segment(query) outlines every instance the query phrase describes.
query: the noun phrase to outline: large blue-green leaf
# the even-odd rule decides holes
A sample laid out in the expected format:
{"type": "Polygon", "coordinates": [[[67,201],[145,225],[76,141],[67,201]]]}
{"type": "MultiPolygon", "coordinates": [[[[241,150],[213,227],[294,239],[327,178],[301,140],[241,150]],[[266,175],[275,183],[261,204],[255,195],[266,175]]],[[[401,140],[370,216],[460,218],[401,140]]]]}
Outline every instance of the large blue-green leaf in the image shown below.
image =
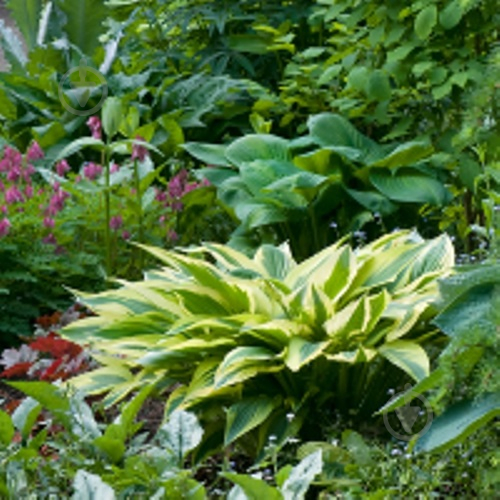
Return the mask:
{"type": "Polygon", "coordinates": [[[417,141],[412,141],[401,144],[388,154],[388,155],[372,164],[371,167],[384,167],[393,169],[394,168],[413,165],[419,161],[429,156],[433,152],[433,147],[428,143],[417,141]]]}
{"type": "Polygon", "coordinates": [[[245,164],[250,163],[256,160],[278,160],[287,161],[291,159],[288,141],[282,138],[269,134],[250,134],[234,141],[231,145],[227,147],[225,154],[227,159],[234,165],[240,167],[245,164]]]}
{"type": "Polygon", "coordinates": [[[345,188],[346,192],[355,200],[360,204],[371,212],[383,215],[388,215],[396,211],[397,205],[393,203],[385,196],[375,191],[361,191],[345,188]]]}
{"type": "Polygon", "coordinates": [[[225,145],[211,144],[206,144],[190,142],[180,146],[197,159],[202,162],[209,165],[229,167],[230,163],[225,155],[226,147],[225,145]]]}
{"type": "Polygon", "coordinates": [[[210,168],[204,168],[193,172],[198,179],[205,179],[209,181],[213,186],[219,187],[226,181],[231,178],[238,177],[239,179],[239,173],[235,170],[228,168],[221,168],[214,167],[210,168]]]}
{"type": "Polygon", "coordinates": [[[475,287],[469,290],[453,302],[442,312],[435,318],[434,323],[444,332],[451,337],[469,332],[478,329],[478,331],[489,332],[494,336],[498,331],[498,307],[500,304],[500,285],[488,284],[484,284],[475,287]],[[495,294],[498,299],[495,301],[495,294]]]}
{"type": "Polygon", "coordinates": [[[500,415],[500,392],[489,394],[476,401],[463,401],[449,408],[432,423],[430,428],[417,442],[416,451],[436,452],[441,451],[454,445],[462,441],[467,437],[485,425],[495,417],[500,415]]]}
{"type": "Polygon", "coordinates": [[[322,113],[322,114],[311,116],[308,121],[308,125],[311,135],[319,145],[324,147],[345,148],[359,152],[359,159],[368,163],[372,163],[381,157],[382,152],[378,145],[372,140],[358,131],[348,120],[339,115],[328,113],[322,113]]]}
{"type": "Polygon", "coordinates": [[[265,188],[272,189],[268,186],[284,178],[303,173],[302,171],[291,162],[271,159],[263,160],[258,160],[240,164],[240,171],[242,179],[250,192],[255,195],[265,188]]]}
{"type": "Polygon", "coordinates": [[[441,182],[428,176],[421,174],[416,171],[407,170],[403,172],[402,170],[395,174],[387,170],[372,169],[369,175],[371,183],[383,194],[392,200],[400,202],[417,203],[427,203],[435,205],[443,205],[446,201],[448,197],[447,191],[441,182]]]}
{"type": "Polygon", "coordinates": [[[289,218],[289,214],[285,208],[270,205],[258,204],[250,204],[245,207],[247,211],[246,217],[241,219],[246,219],[246,223],[250,229],[281,222],[286,222],[289,218]]]}

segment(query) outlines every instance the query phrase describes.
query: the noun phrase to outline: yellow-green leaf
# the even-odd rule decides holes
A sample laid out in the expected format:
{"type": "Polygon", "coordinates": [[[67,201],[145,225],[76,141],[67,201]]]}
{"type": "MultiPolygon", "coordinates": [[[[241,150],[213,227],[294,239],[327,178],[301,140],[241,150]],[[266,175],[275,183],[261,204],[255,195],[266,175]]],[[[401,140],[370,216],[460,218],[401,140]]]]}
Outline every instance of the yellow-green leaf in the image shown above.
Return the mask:
{"type": "Polygon", "coordinates": [[[415,381],[419,382],[429,375],[430,369],[429,359],[424,349],[418,344],[408,341],[399,340],[382,345],[378,350],[381,355],[410,375],[415,381]]]}

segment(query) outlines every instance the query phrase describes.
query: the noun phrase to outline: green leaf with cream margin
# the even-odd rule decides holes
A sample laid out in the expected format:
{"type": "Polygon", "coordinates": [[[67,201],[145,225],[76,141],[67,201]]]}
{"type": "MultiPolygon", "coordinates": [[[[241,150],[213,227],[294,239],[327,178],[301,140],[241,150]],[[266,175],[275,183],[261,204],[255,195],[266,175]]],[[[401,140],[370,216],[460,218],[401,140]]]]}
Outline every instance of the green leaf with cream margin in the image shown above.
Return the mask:
{"type": "MultiPolygon", "coordinates": [[[[67,382],[93,393],[108,392],[105,403],[114,403],[146,384],[177,385],[167,403],[167,416],[177,409],[191,409],[200,413],[218,408],[227,444],[265,425],[279,412],[300,412],[301,422],[319,400],[313,387],[329,387],[321,392],[321,399],[333,405],[338,397],[354,402],[364,400],[364,384],[360,381],[355,389],[336,387],[341,366],[349,365],[354,378],[363,376],[362,366],[382,357],[419,382],[429,374],[429,362],[426,354],[413,333],[417,330],[420,338],[425,336],[434,310],[431,306],[439,297],[437,278],[449,275],[453,265],[453,247],[446,235],[427,241],[411,231],[399,231],[385,236],[363,247],[354,250],[342,240],[297,264],[286,244],[276,247],[264,244],[251,258],[227,246],[213,243],[172,251],[141,245],[142,249],[155,256],[163,267],[147,272],[144,280],[136,282],[119,281],[122,287],[95,295],[79,294],[80,301],[98,315],[71,324],[62,331],[63,335],[83,345],[93,345],[99,350],[95,357],[103,366],[67,382]],[[222,414],[222,407],[231,408],[226,415],[222,414]]],[[[386,401],[377,401],[378,408],[386,401]]]]}

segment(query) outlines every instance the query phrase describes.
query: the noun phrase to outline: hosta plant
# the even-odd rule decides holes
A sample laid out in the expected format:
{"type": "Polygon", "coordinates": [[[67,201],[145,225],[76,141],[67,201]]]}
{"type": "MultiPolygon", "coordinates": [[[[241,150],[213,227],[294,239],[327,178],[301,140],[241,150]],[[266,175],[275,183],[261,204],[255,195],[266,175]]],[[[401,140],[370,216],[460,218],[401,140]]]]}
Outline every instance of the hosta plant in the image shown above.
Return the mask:
{"type": "Polygon", "coordinates": [[[201,411],[215,430],[220,423],[220,408],[227,407],[223,440],[226,445],[258,427],[257,448],[264,446],[268,436],[297,430],[308,413],[331,412],[369,414],[385,403],[386,389],[406,377],[419,381],[429,374],[429,359],[422,345],[435,332],[428,322],[434,311],[432,306],[438,294],[437,278],[447,275],[454,262],[453,248],[447,235],[426,242],[415,233],[403,231],[387,235],[362,248],[354,249],[340,241],[299,264],[292,257],[287,244],[278,247],[263,245],[252,259],[227,246],[211,243],[195,248],[173,251],[144,246],[166,266],[146,273],[144,281],[123,283],[121,288],[94,295],[80,294],[80,300],[98,316],[74,322],[63,330],[63,335],[76,342],[93,345],[101,368],[69,381],[90,392],[109,391],[105,401],[110,405],[143,384],[176,385],[167,403],[167,412],[191,408],[201,411]]]}
{"type": "Polygon", "coordinates": [[[291,141],[268,133],[249,134],[226,145],[188,143],[183,146],[192,156],[210,166],[199,171],[199,175],[216,186],[220,200],[240,222],[230,244],[240,249],[263,242],[279,242],[289,240],[293,254],[298,259],[307,257],[331,243],[337,233],[344,234],[364,228],[367,224],[377,222],[380,227],[411,227],[421,222],[418,215],[424,206],[443,206],[450,198],[438,171],[430,162],[431,147],[427,142],[418,141],[390,144],[379,144],[360,132],[348,121],[340,115],[325,113],[310,117],[307,124],[309,133],[291,141]],[[309,224],[312,234],[302,230],[304,224],[309,224]]]}

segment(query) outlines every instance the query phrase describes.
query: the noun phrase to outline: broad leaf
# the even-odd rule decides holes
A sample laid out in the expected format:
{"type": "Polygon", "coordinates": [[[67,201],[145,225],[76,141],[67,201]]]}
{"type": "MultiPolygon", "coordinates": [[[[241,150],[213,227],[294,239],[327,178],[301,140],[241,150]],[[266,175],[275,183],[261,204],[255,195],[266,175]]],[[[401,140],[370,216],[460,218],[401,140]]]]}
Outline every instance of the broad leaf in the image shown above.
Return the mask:
{"type": "Polygon", "coordinates": [[[422,436],[418,440],[415,450],[427,452],[431,451],[436,452],[442,451],[462,441],[485,425],[494,418],[500,415],[500,392],[496,392],[482,397],[476,401],[463,401],[447,409],[445,412],[432,422],[430,429],[422,436]]]}
{"type": "Polygon", "coordinates": [[[194,143],[185,143],[181,147],[198,160],[208,165],[228,167],[231,165],[225,155],[226,147],[227,146],[221,145],[194,143]]]}
{"type": "Polygon", "coordinates": [[[387,343],[382,346],[378,349],[380,354],[392,363],[400,368],[413,378],[415,381],[420,382],[428,376],[430,371],[430,364],[429,359],[424,349],[419,345],[410,341],[397,340],[393,342],[387,343]]]}
{"type": "Polygon", "coordinates": [[[320,146],[326,147],[330,146],[337,147],[344,147],[359,151],[360,156],[360,160],[370,161],[376,161],[381,153],[378,145],[366,136],[362,134],[346,119],[339,115],[327,113],[311,116],[308,122],[308,126],[311,135],[320,146]]]}
{"type": "Polygon", "coordinates": [[[227,159],[234,165],[241,167],[256,160],[278,160],[286,161],[290,159],[290,155],[288,142],[284,139],[270,134],[249,134],[235,141],[228,146],[225,153],[227,159]]]}
{"type": "Polygon", "coordinates": [[[238,403],[232,405],[227,412],[227,420],[224,439],[224,445],[227,446],[239,437],[253,429],[264,422],[275,408],[275,404],[272,399],[265,397],[258,397],[254,398],[248,398],[238,403]]]}
{"type": "Polygon", "coordinates": [[[109,13],[107,6],[100,0],[78,0],[78,3],[71,0],[59,0],[59,6],[66,16],[67,20],[65,27],[65,31],[71,43],[75,45],[86,55],[92,55],[94,50],[99,44],[98,37],[104,33],[104,23],[109,13]]]}
{"type": "Polygon", "coordinates": [[[306,457],[296,466],[291,471],[281,490],[284,498],[284,500],[303,500],[311,483],[317,475],[321,473],[323,467],[322,450],[317,450],[317,451],[306,457]]]}
{"type": "Polygon", "coordinates": [[[81,469],[77,471],[73,483],[74,495],[73,493],[72,500],[114,500],[116,497],[113,488],[103,481],[98,475],[92,474],[81,469]]]}
{"type": "Polygon", "coordinates": [[[228,500],[283,500],[283,497],[279,491],[269,485],[265,481],[247,475],[224,472],[220,474],[220,475],[238,486],[232,489],[228,496],[228,500]]]}
{"type": "Polygon", "coordinates": [[[167,422],[160,427],[157,434],[157,439],[161,445],[173,453],[177,460],[177,463],[181,466],[186,455],[196,447],[201,441],[203,434],[203,430],[194,414],[180,410],[177,410],[170,415],[167,422]]]}
{"type": "Polygon", "coordinates": [[[443,184],[439,181],[433,178],[414,171],[400,171],[394,174],[389,171],[382,171],[374,168],[370,173],[369,177],[371,182],[379,191],[390,199],[398,202],[415,203],[427,203],[435,205],[443,205],[448,198],[448,194],[443,184]]]}

